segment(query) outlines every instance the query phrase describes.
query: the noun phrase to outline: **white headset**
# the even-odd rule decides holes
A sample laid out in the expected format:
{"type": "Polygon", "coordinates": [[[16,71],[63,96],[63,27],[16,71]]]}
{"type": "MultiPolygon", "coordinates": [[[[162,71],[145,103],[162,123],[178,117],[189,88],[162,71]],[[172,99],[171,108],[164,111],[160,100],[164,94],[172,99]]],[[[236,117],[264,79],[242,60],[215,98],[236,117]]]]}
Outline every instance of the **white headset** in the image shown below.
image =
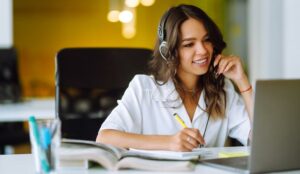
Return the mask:
{"type": "Polygon", "coordinates": [[[170,14],[171,8],[162,18],[160,24],[158,28],[158,35],[160,44],[159,47],[159,51],[162,57],[165,61],[168,61],[170,54],[168,44],[166,40],[166,32],[165,25],[170,14]]]}

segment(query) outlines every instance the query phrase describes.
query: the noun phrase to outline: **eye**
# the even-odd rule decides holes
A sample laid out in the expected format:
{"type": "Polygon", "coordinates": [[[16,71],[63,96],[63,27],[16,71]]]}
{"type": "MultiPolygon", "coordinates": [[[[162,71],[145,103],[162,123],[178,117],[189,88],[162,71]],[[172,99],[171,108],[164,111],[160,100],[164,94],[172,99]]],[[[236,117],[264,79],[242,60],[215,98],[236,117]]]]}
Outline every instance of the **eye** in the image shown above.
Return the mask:
{"type": "Polygon", "coordinates": [[[204,42],[211,42],[211,40],[209,36],[207,36],[204,38],[204,42]]]}
{"type": "Polygon", "coordinates": [[[189,43],[183,44],[183,47],[191,47],[195,44],[191,42],[192,43],[189,43]]]}

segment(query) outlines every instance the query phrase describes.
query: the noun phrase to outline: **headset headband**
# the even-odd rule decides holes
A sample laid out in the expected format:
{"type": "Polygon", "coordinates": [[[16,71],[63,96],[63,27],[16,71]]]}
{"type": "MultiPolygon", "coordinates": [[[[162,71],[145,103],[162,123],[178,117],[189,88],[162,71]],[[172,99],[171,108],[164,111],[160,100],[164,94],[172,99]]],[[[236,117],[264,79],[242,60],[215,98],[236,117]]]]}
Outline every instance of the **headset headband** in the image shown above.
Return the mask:
{"type": "Polygon", "coordinates": [[[161,42],[165,41],[166,37],[165,39],[166,35],[165,37],[166,34],[165,25],[170,14],[170,12],[172,8],[170,9],[169,9],[165,15],[163,17],[158,28],[158,34],[160,43],[163,43],[161,42]]]}

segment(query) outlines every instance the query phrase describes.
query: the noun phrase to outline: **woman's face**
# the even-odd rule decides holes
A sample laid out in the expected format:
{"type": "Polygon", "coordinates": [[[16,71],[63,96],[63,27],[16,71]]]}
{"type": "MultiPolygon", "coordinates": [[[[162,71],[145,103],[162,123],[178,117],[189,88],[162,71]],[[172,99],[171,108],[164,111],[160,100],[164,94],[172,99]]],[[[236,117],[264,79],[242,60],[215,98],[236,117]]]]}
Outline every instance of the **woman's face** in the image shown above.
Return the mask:
{"type": "Polygon", "coordinates": [[[181,77],[193,76],[197,77],[206,73],[209,67],[213,52],[213,46],[208,35],[203,23],[193,18],[190,18],[183,22],[180,28],[181,35],[180,40],[178,51],[179,51],[179,66],[177,72],[181,77]]]}

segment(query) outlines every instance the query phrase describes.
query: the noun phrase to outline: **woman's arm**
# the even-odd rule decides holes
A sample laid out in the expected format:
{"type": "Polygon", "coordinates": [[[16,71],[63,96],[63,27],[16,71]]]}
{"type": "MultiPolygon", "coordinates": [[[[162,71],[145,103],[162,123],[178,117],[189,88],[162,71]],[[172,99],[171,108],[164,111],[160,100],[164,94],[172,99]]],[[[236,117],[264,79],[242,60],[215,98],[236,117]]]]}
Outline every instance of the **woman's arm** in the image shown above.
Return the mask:
{"type": "Polygon", "coordinates": [[[125,148],[145,149],[150,150],[160,150],[183,151],[190,151],[194,148],[198,147],[200,143],[201,144],[205,144],[204,140],[199,131],[200,130],[189,128],[185,128],[180,131],[174,135],[144,135],[124,132],[116,130],[110,129],[105,129],[100,131],[95,142],[99,142],[125,148]]]}
{"type": "Polygon", "coordinates": [[[214,67],[218,65],[218,69],[217,74],[222,74],[226,77],[232,80],[237,86],[241,93],[241,94],[246,106],[246,109],[248,113],[250,121],[252,124],[253,116],[253,94],[251,85],[243,69],[243,67],[240,58],[236,56],[228,56],[218,55],[215,60],[214,65],[214,67]]]}
{"type": "MultiPolygon", "coordinates": [[[[214,66],[218,66],[218,74],[222,74],[226,77],[232,80],[237,86],[241,93],[243,99],[245,103],[251,125],[252,125],[253,121],[253,103],[254,105],[253,97],[253,93],[251,85],[244,71],[240,58],[236,56],[228,56],[218,55],[215,60],[214,62],[214,66]]],[[[252,140],[252,132],[251,129],[248,136],[248,140],[252,140]]]]}

